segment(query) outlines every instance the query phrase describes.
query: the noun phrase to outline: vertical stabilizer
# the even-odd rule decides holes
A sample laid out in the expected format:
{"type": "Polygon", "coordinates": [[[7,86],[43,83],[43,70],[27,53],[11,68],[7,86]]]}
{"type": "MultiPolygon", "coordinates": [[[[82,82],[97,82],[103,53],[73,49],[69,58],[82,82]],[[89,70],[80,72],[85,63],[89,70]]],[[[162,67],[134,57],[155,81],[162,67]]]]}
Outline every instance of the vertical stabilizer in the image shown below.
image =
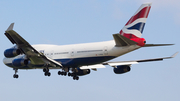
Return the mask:
{"type": "Polygon", "coordinates": [[[130,39],[139,38],[141,38],[141,36],[143,32],[144,27],[149,13],[151,6],[152,3],[145,3],[144,5],[143,3],[135,13],[125,25],[121,31],[120,30],[120,34],[130,39]]]}

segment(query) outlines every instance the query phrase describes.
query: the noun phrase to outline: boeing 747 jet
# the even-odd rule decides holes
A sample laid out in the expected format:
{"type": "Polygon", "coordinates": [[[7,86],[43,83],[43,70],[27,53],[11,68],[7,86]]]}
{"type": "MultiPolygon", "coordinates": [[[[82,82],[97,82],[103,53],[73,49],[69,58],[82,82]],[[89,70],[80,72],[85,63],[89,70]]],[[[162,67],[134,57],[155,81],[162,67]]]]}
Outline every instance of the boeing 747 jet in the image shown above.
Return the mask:
{"type": "Polygon", "coordinates": [[[130,71],[132,64],[136,64],[142,62],[157,61],[171,58],[175,57],[177,53],[172,56],[168,57],[149,59],[129,61],[125,61],[109,62],[110,60],[125,54],[143,47],[160,46],[165,46],[173,44],[146,44],[146,40],[141,37],[143,32],[144,27],[151,7],[151,3],[147,3],[140,6],[140,7],[125,25],[120,31],[119,33],[112,35],[114,39],[109,41],[78,44],[66,45],[54,45],[44,44],[32,45],[30,44],[16,32],[13,29],[14,23],[11,24],[5,32],[5,36],[9,39],[12,44],[16,44],[13,47],[5,50],[4,53],[5,58],[3,60],[4,64],[14,69],[15,71],[14,78],[18,78],[19,76],[17,73],[20,68],[25,70],[30,69],[42,69],[45,76],[51,76],[50,69],[59,69],[58,75],[62,75],[66,76],[67,75],[71,77],[75,80],[78,80],[80,75],[81,76],[89,74],[91,70],[97,70],[97,68],[105,68],[105,64],[111,66],[114,71],[114,73],[119,74],[125,73],[130,71]]]}

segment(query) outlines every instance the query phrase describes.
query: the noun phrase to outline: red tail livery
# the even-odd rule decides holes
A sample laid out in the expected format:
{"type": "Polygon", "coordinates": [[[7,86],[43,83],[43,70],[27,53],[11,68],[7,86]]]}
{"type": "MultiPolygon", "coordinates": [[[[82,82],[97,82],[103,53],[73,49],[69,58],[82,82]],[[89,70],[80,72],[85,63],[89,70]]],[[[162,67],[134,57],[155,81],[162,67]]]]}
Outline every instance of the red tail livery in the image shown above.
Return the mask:
{"type": "Polygon", "coordinates": [[[138,43],[137,44],[137,45],[142,46],[144,46],[146,41],[145,40],[144,38],[141,38],[141,36],[143,32],[144,27],[149,13],[151,7],[151,3],[146,3],[148,4],[142,4],[138,10],[136,12],[130,19],[123,28],[120,32],[120,34],[138,43]]]}

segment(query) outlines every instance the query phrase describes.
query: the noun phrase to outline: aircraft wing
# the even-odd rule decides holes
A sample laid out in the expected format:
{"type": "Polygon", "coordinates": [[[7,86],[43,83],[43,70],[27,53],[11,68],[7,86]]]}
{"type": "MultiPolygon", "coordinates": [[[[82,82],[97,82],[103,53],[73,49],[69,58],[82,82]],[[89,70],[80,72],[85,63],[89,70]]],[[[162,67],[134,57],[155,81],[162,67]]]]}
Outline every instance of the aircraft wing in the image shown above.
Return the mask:
{"type": "Polygon", "coordinates": [[[165,59],[174,58],[178,53],[177,51],[176,53],[169,57],[158,58],[150,59],[138,60],[128,61],[124,61],[110,62],[105,62],[101,64],[105,65],[109,65],[116,68],[116,66],[123,65],[129,65],[129,66],[133,64],[137,64],[142,62],[146,62],[157,61],[161,61],[165,59]]]}
{"type": "Polygon", "coordinates": [[[13,30],[14,23],[13,22],[5,32],[5,34],[7,37],[12,43],[17,45],[18,49],[20,49],[22,53],[24,53],[28,59],[30,59],[32,64],[37,65],[47,65],[51,67],[61,67],[62,69],[62,65],[58,62],[50,58],[45,56],[44,54],[39,52],[35,49],[24,39],[17,33],[13,30]]]}
{"type": "Polygon", "coordinates": [[[81,66],[80,69],[91,69],[97,71],[98,68],[105,68],[104,64],[105,65],[107,65],[117,68],[117,66],[124,65],[132,66],[130,65],[135,64],[137,64],[143,62],[159,61],[161,61],[165,59],[167,59],[174,58],[178,53],[177,51],[176,53],[169,57],[158,58],[148,59],[139,60],[125,61],[110,62],[105,62],[101,64],[91,65],[85,66],[81,66]]]}

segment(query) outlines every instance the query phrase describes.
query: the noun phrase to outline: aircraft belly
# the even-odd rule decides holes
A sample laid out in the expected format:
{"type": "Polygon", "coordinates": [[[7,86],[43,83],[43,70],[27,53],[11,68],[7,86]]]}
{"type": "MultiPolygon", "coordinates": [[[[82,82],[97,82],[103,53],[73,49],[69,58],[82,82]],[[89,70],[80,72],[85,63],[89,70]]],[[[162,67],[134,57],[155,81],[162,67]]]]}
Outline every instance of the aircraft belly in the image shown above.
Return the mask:
{"type": "Polygon", "coordinates": [[[103,56],[99,57],[86,57],[78,58],[64,59],[56,59],[56,61],[60,62],[63,66],[68,67],[74,67],[78,66],[89,65],[98,64],[112,59],[116,57],[114,56],[103,56]]]}
{"type": "MultiPolygon", "coordinates": [[[[91,65],[101,63],[112,59],[116,57],[114,56],[103,56],[99,57],[87,57],[79,58],[63,59],[56,59],[56,61],[60,62],[63,66],[68,67],[76,67],[86,65],[91,65]]],[[[7,63],[6,65],[12,68],[25,69],[43,69],[44,67],[44,65],[34,65],[30,64],[26,66],[19,67],[15,67],[11,64],[13,63],[7,63]]],[[[61,68],[57,68],[49,67],[49,69],[59,69],[61,68]]]]}

